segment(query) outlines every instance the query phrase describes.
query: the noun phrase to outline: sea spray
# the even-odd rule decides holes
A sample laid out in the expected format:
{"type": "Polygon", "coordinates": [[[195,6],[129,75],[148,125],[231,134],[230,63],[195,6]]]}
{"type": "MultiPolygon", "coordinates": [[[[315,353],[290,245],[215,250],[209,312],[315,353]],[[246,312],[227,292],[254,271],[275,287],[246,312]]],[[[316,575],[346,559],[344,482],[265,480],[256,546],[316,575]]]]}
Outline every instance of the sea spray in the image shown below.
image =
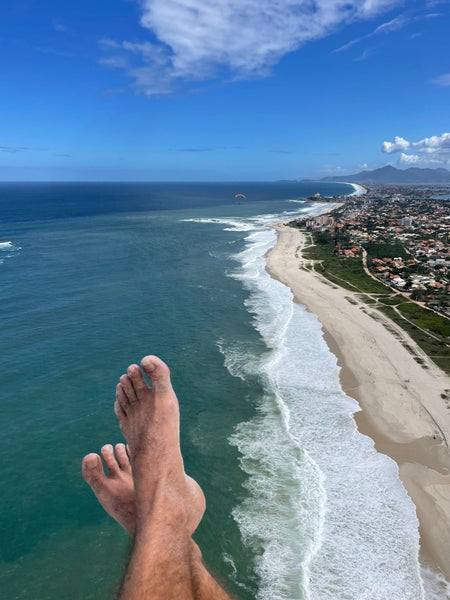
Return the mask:
{"type": "MultiPolygon", "coordinates": [[[[271,598],[325,600],[337,598],[383,600],[388,597],[400,600],[420,600],[424,595],[418,560],[418,524],[413,505],[400,482],[395,462],[374,450],[372,441],[357,431],[352,415],[357,409],[357,403],[346,396],[340,388],[336,360],[326,347],[318,320],[301,306],[294,304],[290,290],[267,275],[263,256],[275,241],[275,233],[262,226],[266,219],[261,219],[247,235],[245,249],[233,258],[241,265],[230,276],[240,279],[250,295],[245,303],[255,326],[268,348],[266,357],[246,356],[246,361],[256,365],[266,393],[259,403],[257,417],[239,425],[230,440],[240,450],[242,467],[249,477],[247,484],[248,498],[234,510],[233,515],[238,523],[244,540],[258,557],[257,568],[260,579],[258,598],[264,600],[271,598]]],[[[236,354],[231,344],[222,346],[226,366],[230,365],[229,354],[236,354]]],[[[229,372],[236,374],[236,365],[229,372]]]]}

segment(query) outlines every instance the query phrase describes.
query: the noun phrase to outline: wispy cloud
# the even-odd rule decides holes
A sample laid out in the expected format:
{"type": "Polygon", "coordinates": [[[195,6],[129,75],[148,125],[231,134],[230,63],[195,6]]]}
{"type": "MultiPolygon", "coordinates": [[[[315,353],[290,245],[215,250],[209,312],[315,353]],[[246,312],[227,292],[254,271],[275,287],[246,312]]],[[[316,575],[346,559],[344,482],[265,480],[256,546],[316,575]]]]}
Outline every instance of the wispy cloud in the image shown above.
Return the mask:
{"type": "Polygon", "coordinates": [[[374,54],[375,50],[374,48],[366,48],[360,55],[352,59],[354,63],[355,62],[358,62],[366,60],[371,56],[374,54]]]}
{"type": "Polygon", "coordinates": [[[58,19],[54,18],[53,20],[52,18],[52,25],[55,31],[63,33],[68,32],[68,27],[58,19]]]}
{"type": "Polygon", "coordinates": [[[444,87],[450,86],[450,73],[446,73],[439,76],[432,80],[431,79],[431,83],[433,83],[439,86],[444,87]]]}
{"type": "Polygon", "coordinates": [[[411,20],[405,15],[400,15],[384,23],[379,26],[374,30],[372,35],[376,35],[381,33],[386,34],[401,29],[407,25],[411,20]]]}
{"type": "Polygon", "coordinates": [[[24,152],[46,152],[51,149],[47,147],[32,147],[24,146],[4,145],[0,145],[0,152],[10,153],[12,154],[24,152]]]}
{"type": "Polygon", "coordinates": [[[179,149],[180,152],[197,153],[206,152],[210,152],[214,150],[213,148],[209,147],[192,147],[188,148],[183,148],[179,149]]]}
{"type": "Polygon", "coordinates": [[[102,59],[103,64],[121,69],[133,80],[136,90],[149,96],[173,92],[180,84],[217,77],[232,79],[261,77],[269,74],[272,68],[285,55],[296,50],[307,42],[324,37],[341,26],[359,20],[372,18],[401,4],[402,0],[286,0],[212,0],[205,2],[200,0],[141,0],[141,26],[151,33],[152,40],[139,43],[126,41],[102,40],[102,47],[108,56],[102,59]]]}
{"type": "Polygon", "coordinates": [[[56,56],[64,58],[71,58],[75,56],[74,52],[69,52],[51,47],[46,47],[40,46],[35,48],[36,51],[43,54],[47,54],[56,56]]]}
{"type": "Polygon", "coordinates": [[[357,44],[373,37],[381,35],[386,35],[400,30],[411,24],[428,19],[440,16],[438,13],[414,14],[410,13],[405,13],[399,15],[388,21],[383,23],[377,27],[371,32],[363,36],[354,39],[339,47],[334,50],[336,53],[345,51],[357,44]]]}
{"type": "Polygon", "coordinates": [[[415,164],[440,166],[450,165],[450,133],[444,133],[439,136],[434,135],[414,142],[410,142],[400,136],[395,136],[394,142],[384,142],[382,145],[382,152],[391,154],[400,152],[399,164],[415,164]],[[406,149],[413,153],[405,153],[406,149]]]}
{"type": "Polygon", "coordinates": [[[286,154],[285,155],[293,154],[293,152],[291,151],[279,149],[273,149],[269,151],[272,153],[286,154]]]}
{"type": "Polygon", "coordinates": [[[21,146],[0,146],[0,151],[8,153],[17,153],[30,150],[30,148],[21,146]]]}

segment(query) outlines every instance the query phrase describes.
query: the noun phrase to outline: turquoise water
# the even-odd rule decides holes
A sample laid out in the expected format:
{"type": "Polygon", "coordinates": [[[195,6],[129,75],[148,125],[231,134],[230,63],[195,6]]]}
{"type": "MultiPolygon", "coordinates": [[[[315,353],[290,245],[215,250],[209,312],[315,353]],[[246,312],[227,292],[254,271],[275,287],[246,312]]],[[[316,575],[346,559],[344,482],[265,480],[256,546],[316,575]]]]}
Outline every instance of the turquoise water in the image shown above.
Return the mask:
{"type": "Polygon", "coordinates": [[[293,303],[289,290],[266,275],[262,256],[273,245],[275,233],[264,225],[270,221],[324,207],[291,201],[316,193],[350,193],[350,185],[317,184],[162,185],[0,185],[0,271],[2,290],[2,430],[0,435],[3,471],[0,580],[3,597],[10,599],[111,599],[123,572],[129,545],[128,537],[102,510],[79,474],[82,455],[122,439],[112,409],[115,384],[128,365],[150,352],[161,356],[171,367],[181,405],[182,445],[187,472],[199,481],[207,497],[207,513],[196,535],[207,563],[240,599],[415,599],[424,597],[417,559],[418,535],[414,508],[400,484],[394,463],[374,451],[370,441],[356,432],[350,415],[357,407],[340,389],[336,361],[324,344],[317,319],[293,303]],[[237,205],[233,195],[246,192],[248,200],[237,205]]]}

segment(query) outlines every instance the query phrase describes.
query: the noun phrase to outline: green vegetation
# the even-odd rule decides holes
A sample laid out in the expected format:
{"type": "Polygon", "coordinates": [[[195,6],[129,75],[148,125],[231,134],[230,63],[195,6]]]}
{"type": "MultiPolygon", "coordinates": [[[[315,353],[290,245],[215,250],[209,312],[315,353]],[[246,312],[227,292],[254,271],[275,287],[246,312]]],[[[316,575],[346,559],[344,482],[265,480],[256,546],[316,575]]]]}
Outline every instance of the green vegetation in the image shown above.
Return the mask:
{"type": "Polygon", "coordinates": [[[384,258],[395,258],[397,257],[408,258],[408,255],[405,250],[403,244],[397,242],[393,243],[383,242],[385,243],[368,243],[364,245],[365,248],[368,254],[369,259],[377,258],[381,259],[384,258]]]}
{"type": "Polygon", "coordinates": [[[413,321],[416,326],[429,331],[443,338],[450,338],[450,321],[443,317],[412,302],[406,301],[399,305],[398,308],[402,314],[411,321],[413,321]]]}
{"type": "MultiPolygon", "coordinates": [[[[443,370],[450,375],[450,352],[446,342],[449,339],[437,333],[436,323],[434,323],[435,330],[433,334],[435,338],[425,332],[418,329],[419,322],[424,323],[419,317],[417,320],[417,325],[413,325],[404,319],[402,315],[409,307],[417,308],[424,312],[430,312],[431,316],[435,316],[440,320],[442,320],[442,331],[446,331],[448,321],[439,315],[434,315],[429,311],[406,300],[403,304],[398,307],[400,314],[392,306],[379,306],[379,310],[385,314],[405,331],[410,335],[410,336],[427,355],[443,370]]],[[[419,357],[415,357],[416,361],[420,364],[424,361],[419,357]]],[[[406,318],[413,322],[410,314],[405,314],[406,318]]]]}
{"type": "Polygon", "coordinates": [[[403,296],[396,294],[394,294],[390,296],[380,296],[378,299],[380,303],[390,306],[396,306],[400,304],[405,302],[405,298],[403,296]]]}
{"type": "MultiPolygon", "coordinates": [[[[434,312],[424,308],[396,293],[386,286],[368,276],[364,270],[361,258],[347,258],[338,256],[334,252],[335,247],[333,237],[327,232],[312,234],[314,245],[304,250],[304,256],[308,259],[318,261],[315,266],[316,271],[323,274],[327,279],[345,289],[366,294],[378,294],[374,297],[360,296],[363,302],[374,305],[394,322],[403,329],[434,362],[448,374],[450,374],[450,323],[448,319],[434,312]]],[[[403,247],[399,244],[370,244],[367,246],[380,246],[380,253],[384,256],[404,256],[403,247]],[[386,245],[390,247],[387,251],[386,245]]],[[[423,359],[415,354],[410,346],[404,344],[413,355],[416,362],[425,368],[423,359]]]]}
{"type": "Polygon", "coordinates": [[[316,265],[316,270],[322,273],[333,282],[349,290],[367,293],[386,293],[386,287],[382,284],[367,276],[365,272],[360,258],[342,258],[334,254],[334,242],[330,234],[325,232],[313,234],[313,240],[315,245],[304,250],[304,258],[321,261],[321,264],[316,265]]]}

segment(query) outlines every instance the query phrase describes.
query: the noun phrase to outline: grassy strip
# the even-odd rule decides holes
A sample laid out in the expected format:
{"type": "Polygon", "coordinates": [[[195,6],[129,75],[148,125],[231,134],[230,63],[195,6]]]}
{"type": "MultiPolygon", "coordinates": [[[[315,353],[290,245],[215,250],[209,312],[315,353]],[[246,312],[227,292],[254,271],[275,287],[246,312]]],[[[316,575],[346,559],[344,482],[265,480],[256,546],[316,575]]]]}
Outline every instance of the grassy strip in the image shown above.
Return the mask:
{"type": "Polygon", "coordinates": [[[396,295],[392,295],[392,296],[385,297],[381,297],[379,298],[379,302],[386,305],[397,306],[402,303],[407,302],[403,296],[396,295]]]}
{"type": "MultiPolygon", "coordinates": [[[[443,339],[438,341],[429,336],[425,333],[417,329],[417,327],[405,321],[401,316],[396,313],[392,307],[386,306],[380,306],[379,309],[382,312],[409,334],[410,336],[427,355],[444,371],[450,375],[450,352],[443,339]]],[[[416,361],[420,364],[419,360],[416,361]]]]}
{"type": "Polygon", "coordinates": [[[414,303],[406,301],[397,306],[398,310],[404,314],[406,318],[414,322],[417,326],[427,330],[443,338],[443,340],[450,338],[450,321],[443,317],[414,303]]]}

